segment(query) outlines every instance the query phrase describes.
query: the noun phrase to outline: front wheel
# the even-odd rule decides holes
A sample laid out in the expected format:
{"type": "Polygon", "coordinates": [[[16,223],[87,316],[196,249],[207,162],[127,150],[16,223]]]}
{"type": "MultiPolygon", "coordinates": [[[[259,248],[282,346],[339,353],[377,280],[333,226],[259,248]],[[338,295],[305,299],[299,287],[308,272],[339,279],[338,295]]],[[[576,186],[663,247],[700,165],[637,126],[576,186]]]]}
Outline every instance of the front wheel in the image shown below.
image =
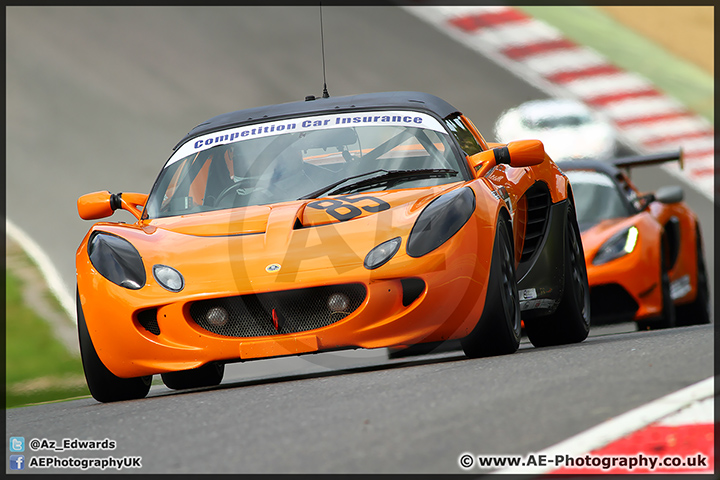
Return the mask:
{"type": "Polygon", "coordinates": [[[468,336],[461,340],[462,347],[467,357],[474,358],[513,353],[519,348],[521,327],[519,300],[515,273],[512,237],[505,217],[500,215],[496,232],[484,309],[478,324],[468,336]]]}
{"type": "Polygon", "coordinates": [[[561,302],[554,313],[550,315],[524,321],[526,333],[532,344],[537,347],[583,342],[588,336],[590,324],[590,298],[587,272],[581,238],[573,206],[569,204],[567,212],[565,239],[565,258],[564,287],[561,302]]]}
{"type": "Polygon", "coordinates": [[[116,376],[105,367],[96,352],[88,331],[83,312],[78,291],[76,292],[78,335],[82,363],[87,384],[92,395],[99,402],[110,402],[143,398],[148,394],[151,384],[152,376],[129,378],[121,378],[116,376]]]}

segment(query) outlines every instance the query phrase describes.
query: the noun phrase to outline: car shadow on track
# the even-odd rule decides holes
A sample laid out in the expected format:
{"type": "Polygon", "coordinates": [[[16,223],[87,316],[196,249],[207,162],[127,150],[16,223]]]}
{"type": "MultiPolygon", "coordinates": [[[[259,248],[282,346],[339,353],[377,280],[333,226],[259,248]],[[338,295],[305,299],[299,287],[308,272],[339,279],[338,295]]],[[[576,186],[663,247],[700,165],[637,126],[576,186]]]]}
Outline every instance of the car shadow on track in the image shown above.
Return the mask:
{"type": "MultiPolygon", "coordinates": [[[[441,348],[429,353],[414,355],[410,357],[394,358],[388,355],[382,363],[365,364],[335,368],[322,366],[330,369],[322,371],[313,371],[305,373],[284,373],[240,380],[226,380],[218,386],[181,390],[170,390],[163,386],[154,385],[147,398],[160,397],[172,395],[237,388],[288,382],[300,380],[322,378],[361,373],[374,372],[419,366],[435,365],[463,361],[484,361],[493,358],[517,356],[532,350],[522,346],[517,352],[511,355],[504,355],[497,357],[488,357],[477,359],[468,358],[462,351],[451,347],[447,350],[441,348]]],[[[281,360],[282,358],[264,360],[281,360]]],[[[307,356],[295,357],[302,359],[307,356]]]]}

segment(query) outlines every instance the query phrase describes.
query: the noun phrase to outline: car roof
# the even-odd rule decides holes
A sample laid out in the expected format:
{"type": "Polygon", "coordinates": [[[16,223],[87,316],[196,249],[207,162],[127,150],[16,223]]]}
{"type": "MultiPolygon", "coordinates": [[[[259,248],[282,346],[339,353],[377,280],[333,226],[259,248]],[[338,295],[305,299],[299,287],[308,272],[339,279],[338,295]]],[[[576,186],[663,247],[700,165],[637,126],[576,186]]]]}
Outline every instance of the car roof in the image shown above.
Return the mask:
{"type": "Polygon", "coordinates": [[[314,114],[329,113],[352,110],[390,109],[391,108],[417,110],[433,113],[443,119],[456,113],[460,113],[456,108],[444,100],[431,94],[409,91],[400,91],[396,92],[388,92],[361,94],[346,96],[322,98],[313,98],[309,100],[292,102],[246,109],[223,114],[211,118],[195,127],[176,144],[174,150],[192,138],[205,134],[231,127],[263,121],[314,114]]]}

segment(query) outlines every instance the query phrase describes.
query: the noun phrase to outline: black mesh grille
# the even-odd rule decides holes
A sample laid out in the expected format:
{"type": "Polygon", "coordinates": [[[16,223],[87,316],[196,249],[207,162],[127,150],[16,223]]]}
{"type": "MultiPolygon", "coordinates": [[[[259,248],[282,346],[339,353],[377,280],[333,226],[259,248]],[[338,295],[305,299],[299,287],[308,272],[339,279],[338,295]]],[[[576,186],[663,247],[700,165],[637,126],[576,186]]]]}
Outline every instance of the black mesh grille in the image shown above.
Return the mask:
{"type": "Polygon", "coordinates": [[[137,313],[138,322],[139,322],[141,326],[151,333],[155,335],[159,335],[160,331],[159,326],[157,320],[157,308],[152,308],[150,309],[144,310],[137,313]]]}
{"type": "Polygon", "coordinates": [[[204,329],[219,335],[231,337],[254,337],[303,332],[327,326],[341,320],[349,315],[361,305],[366,295],[365,285],[360,284],[326,286],[238,296],[198,301],[191,304],[190,314],[194,322],[204,329]],[[346,297],[335,297],[336,302],[342,304],[346,299],[348,307],[339,312],[331,311],[327,302],[333,294],[340,294],[346,297]],[[227,322],[222,325],[210,323],[207,318],[222,318],[223,313],[215,308],[220,308],[227,312],[227,322]]]}

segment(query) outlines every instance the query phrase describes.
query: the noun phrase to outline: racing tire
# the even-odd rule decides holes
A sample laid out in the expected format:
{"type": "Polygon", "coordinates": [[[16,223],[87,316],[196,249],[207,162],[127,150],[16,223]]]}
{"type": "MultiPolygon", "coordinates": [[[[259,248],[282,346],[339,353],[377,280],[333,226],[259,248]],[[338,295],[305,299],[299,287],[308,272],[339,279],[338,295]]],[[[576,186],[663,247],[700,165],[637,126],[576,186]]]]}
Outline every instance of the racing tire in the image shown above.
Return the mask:
{"type": "Polygon", "coordinates": [[[152,375],[132,378],[120,378],[110,372],[100,359],[91,340],[80,301],[79,291],[76,291],[77,317],[79,344],[82,363],[87,384],[92,396],[98,401],[103,403],[144,398],[150,390],[152,375]]]}
{"type": "Polygon", "coordinates": [[[708,324],[711,322],[709,289],[703,247],[699,229],[698,227],[697,232],[697,292],[696,299],[692,302],[685,305],[676,306],[676,320],[678,325],[693,325],[708,324]]]}
{"type": "Polygon", "coordinates": [[[209,363],[198,368],[189,370],[173,372],[161,373],[162,382],[170,389],[178,390],[194,388],[215,386],[220,384],[223,378],[225,365],[220,363],[209,363]]]}
{"type": "Polygon", "coordinates": [[[566,252],[564,264],[564,286],[560,304],[553,314],[524,321],[526,334],[533,345],[539,347],[578,343],[586,339],[589,333],[590,325],[590,294],[584,252],[573,204],[568,204],[565,239],[566,252]]]}
{"type": "Polygon", "coordinates": [[[488,285],[484,309],[480,319],[471,333],[461,340],[461,346],[467,357],[476,358],[514,353],[519,348],[521,332],[521,325],[519,299],[514,262],[513,244],[507,220],[502,214],[499,218],[495,237],[488,285]]]}
{"type": "Polygon", "coordinates": [[[661,250],[661,269],[660,282],[662,302],[662,310],[659,316],[655,318],[647,320],[641,320],[637,321],[637,326],[638,330],[654,330],[659,329],[672,328],[676,326],[676,311],[671,294],[671,288],[668,269],[666,266],[667,250],[664,241],[661,250]]]}

